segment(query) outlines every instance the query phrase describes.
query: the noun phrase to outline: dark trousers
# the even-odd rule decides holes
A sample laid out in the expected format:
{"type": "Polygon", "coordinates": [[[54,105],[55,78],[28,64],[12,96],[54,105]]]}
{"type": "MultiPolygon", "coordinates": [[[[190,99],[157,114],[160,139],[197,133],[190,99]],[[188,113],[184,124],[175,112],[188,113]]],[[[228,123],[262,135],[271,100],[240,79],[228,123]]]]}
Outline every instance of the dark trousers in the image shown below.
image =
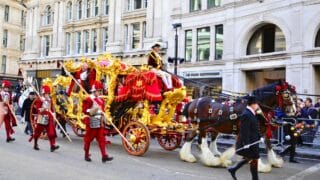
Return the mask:
{"type": "MultiPolygon", "coordinates": [[[[244,159],[238,162],[234,165],[227,169],[232,173],[234,173],[234,177],[236,172],[236,171],[242,167],[244,165],[248,163],[250,164],[250,170],[252,178],[252,180],[256,180],[260,179],[258,177],[258,159],[250,159],[244,158],[244,159]]],[[[235,176],[234,179],[237,179],[235,176]]]]}
{"type": "Polygon", "coordinates": [[[33,133],[33,129],[30,121],[28,121],[26,122],[25,133],[29,133],[29,131],[31,136],[33,133]]]}

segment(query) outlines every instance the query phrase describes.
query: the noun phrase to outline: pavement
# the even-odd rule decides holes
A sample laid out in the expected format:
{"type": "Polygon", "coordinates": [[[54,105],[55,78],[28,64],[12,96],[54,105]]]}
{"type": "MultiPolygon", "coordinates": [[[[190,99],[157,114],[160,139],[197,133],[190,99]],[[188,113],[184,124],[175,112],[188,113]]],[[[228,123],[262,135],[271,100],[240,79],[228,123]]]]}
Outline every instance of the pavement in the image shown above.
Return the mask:
{"type": "MultiPolygon", "coordinates": [[[[29,137],[23,133],[24,125],[20,124],[16,128],[15,141],[11,143],[6,143],[4,128],[0,128],[0,180],[89,180],[138,180],[212,180],[231,180],[231,177],[225,168],[216,168],[203,166],[200,162],[192,163],[187,163],[179,160],[178,154],[178,150],[172,151],[167,151],[162,149],[155,140],[152,140],[149,150],[143,156],[139,157],[131,156],[126,153],[122,146],[119,136],[109,138],[113,143],[107,147],[109,154],[114,157],[114,161],[103,164],[101,161],[100,153],[96,142],[92,143],[91,151],[93,162],[88,162],[84,161],[83,148],[83,143],[81,138],[77,137],[71,132],[69,133],[73,141],[71,144],[65,139],[60,136],[57,140],[57,144],[61,146],[56,152],[51,153],[49,149],[49,142],[44,140],[39,141],[40,151],[33,150],[32,144],[27,141],[29,137]]],[[[299,159],[301,163],[295,164],[285,163],[283,168],[274,168],[271,173],[265,174],[259,174],[261,180],[303,179],[308,180],[319,179],[320,175],[320,161],[316,159],[299,159]]],[[[248,165],[244,167],[237,172],[239,179],[251,179],[248,165]]],[[[196,155],[200,153],[194,145],[192,152],[196,155]]]]}

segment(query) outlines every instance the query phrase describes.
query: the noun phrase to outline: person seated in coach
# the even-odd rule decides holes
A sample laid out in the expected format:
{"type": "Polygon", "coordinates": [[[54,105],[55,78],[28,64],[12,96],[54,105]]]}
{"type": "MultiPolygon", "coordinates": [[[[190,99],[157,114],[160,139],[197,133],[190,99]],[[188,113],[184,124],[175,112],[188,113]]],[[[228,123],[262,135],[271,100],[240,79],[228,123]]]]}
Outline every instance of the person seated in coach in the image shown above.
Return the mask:
{"type": "Polygon", "coordinates": [[[148,55],[148,65],[151,69],[157,76],[161,77],[164,84],[166,85],[167,89],[172,89],[173,87],[172,79],[171,74],[168,73],[164,71],[164,68],[162,59],[160,55],[159,55],[161,48],[160,44],[155,44],[152,46],[152,50],[148,55]]]}

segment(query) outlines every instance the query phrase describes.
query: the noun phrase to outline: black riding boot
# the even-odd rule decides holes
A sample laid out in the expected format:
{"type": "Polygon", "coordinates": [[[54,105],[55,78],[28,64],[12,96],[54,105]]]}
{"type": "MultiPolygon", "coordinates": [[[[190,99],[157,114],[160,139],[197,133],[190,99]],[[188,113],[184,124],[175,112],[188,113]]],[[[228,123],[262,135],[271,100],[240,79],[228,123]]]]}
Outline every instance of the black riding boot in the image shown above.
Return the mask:
{"type": "Polygon", "coordinates": [[[237,180],[236,175],[236,171],[239,169],[248,162],[246,159],[244,159],[238,162],[232,166],[228,168],[228,170],[233,178],[235,180],[237,180]]]}
{"type": "Polygon", "coordinates": [[[290,158],[289,162],[294,163],[299,163],[299,162],[295,160],[295,149],[296,149],[295,145],[291,145],[290,152],[290,158]]]}
{"type": "Polygon", "coordinates": [[[279,153],[280,156],[283,157],[290,151],[291,147],[291,145],[289,145],[289,146],[284,149],[284,150],[279,153]]]}
{"type": "Polygon", "coordinates": [[[252,180],[258,180],[259,179],[258,176],[258,160],[252,160],[255,162],[251,162],[250,165],[250,169],[252,177],[252,180]]]}
{"type": "Polygon", "coordinates": [[[38,142],[38,139],[36,137],[34,140],[34,149],[36,150],[40,150],[37,142],[38,142]]]}

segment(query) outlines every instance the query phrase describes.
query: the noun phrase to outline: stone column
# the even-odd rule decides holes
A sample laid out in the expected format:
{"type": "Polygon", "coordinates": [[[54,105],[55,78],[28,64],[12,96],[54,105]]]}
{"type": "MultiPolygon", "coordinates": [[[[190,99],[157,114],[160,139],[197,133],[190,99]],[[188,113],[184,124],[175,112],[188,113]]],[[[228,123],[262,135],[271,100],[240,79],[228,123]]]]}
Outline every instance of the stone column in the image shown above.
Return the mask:
{"type": "Polygon", "coordinates": [[[123,37],[122,17],[123,9],[123,1],[117,0],[118,1],[112,0],[114,1],[109,1],[109,19],[108,34],[110,44],[109,42],[108,44],[107,51],[113,53],[121,53],[123,48],[123,41],[122,43],[123,37]]]}
{"type": "Polygon", "coordinates": [[[210,26],[210,52],[209,61],[214,61],[215,59],[215,47],[216,49],[215,45],[215,42],[216,38],[215,40],[216,30],[215,25],[211,25],[213,26],[210,26]]]}

